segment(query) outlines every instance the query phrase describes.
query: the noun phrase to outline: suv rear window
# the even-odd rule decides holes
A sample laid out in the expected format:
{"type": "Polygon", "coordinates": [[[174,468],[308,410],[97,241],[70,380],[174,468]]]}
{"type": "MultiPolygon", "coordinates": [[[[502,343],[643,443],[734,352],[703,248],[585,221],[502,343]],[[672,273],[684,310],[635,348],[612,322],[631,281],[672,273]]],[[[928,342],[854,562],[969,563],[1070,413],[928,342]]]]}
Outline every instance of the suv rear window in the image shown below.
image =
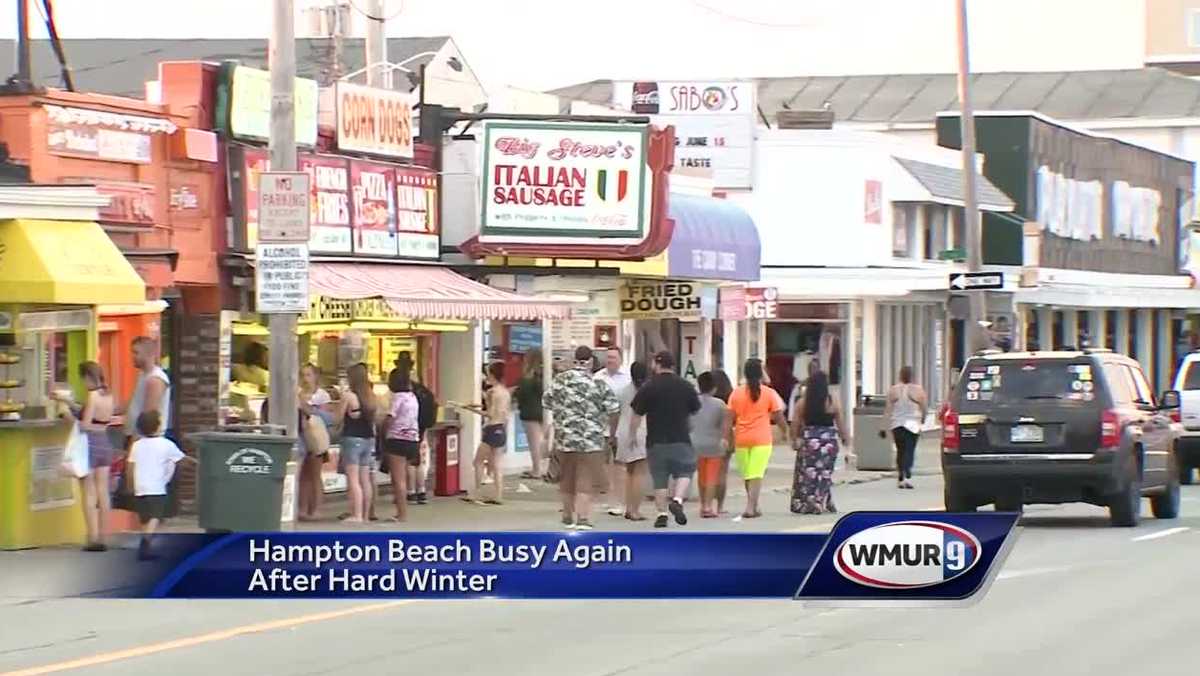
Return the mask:
{"type": "Polygon", "coordinates": [[[1182,387],[1183,390],[1200,390],[1200,365],[1200,361],[1187,361],[1184,366],[1185,372],[1182,387]]]}
{"type": "Polygon", "coordinates": [[[1013,405],[1042,400],[1059,402],[1065,404],[1077,403],[1081,405],[1095,400],[1099,393],[1096,369],[1090,360],[1048,359],[1024,360],[973,360],[966,365],[957,387],[959,405],[966,410],[987,408],[996,405],[1013,405]]]}

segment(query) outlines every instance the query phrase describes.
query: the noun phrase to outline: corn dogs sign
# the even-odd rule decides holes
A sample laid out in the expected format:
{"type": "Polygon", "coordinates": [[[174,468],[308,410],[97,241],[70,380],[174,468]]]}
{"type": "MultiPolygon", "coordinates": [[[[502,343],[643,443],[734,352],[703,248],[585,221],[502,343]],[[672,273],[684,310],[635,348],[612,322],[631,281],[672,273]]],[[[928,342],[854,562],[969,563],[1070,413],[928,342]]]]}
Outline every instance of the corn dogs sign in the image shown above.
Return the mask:
{"type": "Polygon", "coordinates": [[[337,144],[339,149],[389,157],[413,158],[413,138],[412,115],[414,96],[408,93],[373,88],[340,82],[336,86],[336,106],[337,144]]]}

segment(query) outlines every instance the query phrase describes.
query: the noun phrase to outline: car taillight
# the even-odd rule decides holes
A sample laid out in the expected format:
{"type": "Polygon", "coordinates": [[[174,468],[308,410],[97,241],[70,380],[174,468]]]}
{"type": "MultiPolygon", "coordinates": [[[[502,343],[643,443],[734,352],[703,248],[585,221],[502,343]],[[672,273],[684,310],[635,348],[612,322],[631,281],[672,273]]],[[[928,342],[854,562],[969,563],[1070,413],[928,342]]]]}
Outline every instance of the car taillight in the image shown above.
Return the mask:
{"type": "Polygon", "coordinates": [[[1102,412],[1101,418],[1100,441],[1101,448],[1117,448],[1120,444],[1120,424],[1119,417],[1116,411],[1110,409],[1102,412]]]}
{"type": "Polygon", "coordinates": [[[944,412],[942,418],[942,446],[943,452],[957,452],[959,448],[959,414],[951,408],[947,408],[944,412]]]}

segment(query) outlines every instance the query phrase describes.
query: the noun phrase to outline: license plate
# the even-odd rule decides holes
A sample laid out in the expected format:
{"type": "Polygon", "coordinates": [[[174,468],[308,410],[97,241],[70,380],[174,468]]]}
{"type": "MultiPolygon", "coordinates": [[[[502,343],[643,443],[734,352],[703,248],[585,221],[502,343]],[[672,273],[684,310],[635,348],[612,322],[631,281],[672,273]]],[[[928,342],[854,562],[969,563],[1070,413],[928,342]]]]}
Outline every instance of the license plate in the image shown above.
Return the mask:
{"type": "Polygon", "coordinates": [[[1014,443],[1039,443],[1044,441],[1044,433],[1043,428],[1033,425],[1019,425],[1013,427],[1011,431],[1011,441],[1014,443]]]}

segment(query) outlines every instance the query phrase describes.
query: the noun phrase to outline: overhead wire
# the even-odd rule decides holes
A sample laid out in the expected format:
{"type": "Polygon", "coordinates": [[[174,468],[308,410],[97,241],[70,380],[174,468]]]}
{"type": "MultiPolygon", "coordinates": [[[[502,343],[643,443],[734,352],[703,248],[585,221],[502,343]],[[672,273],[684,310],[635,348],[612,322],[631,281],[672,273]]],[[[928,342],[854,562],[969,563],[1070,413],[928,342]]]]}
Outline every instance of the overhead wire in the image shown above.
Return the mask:
{"type": "Polygon", "coordinates": [[[373,21],[384,22],[390,21],[400,16],[404,10],[404,2],[401,0],[400,7],[395,13],[390,16],[375,16],[362,9],[356,4],[355,0],[347,0],[348,3],[353,9],[366,18],[373,21]]]}
{"type": "Polygon", "coordinates": [[[709,13],[724,19],[762,28],[781,30],[804,30],[812,28],[812,24],[782,23],[775,23],[734,15],[720,9],[712,7],[705,3],[698,0],[687,0],[688,3],[709,13]]]}

